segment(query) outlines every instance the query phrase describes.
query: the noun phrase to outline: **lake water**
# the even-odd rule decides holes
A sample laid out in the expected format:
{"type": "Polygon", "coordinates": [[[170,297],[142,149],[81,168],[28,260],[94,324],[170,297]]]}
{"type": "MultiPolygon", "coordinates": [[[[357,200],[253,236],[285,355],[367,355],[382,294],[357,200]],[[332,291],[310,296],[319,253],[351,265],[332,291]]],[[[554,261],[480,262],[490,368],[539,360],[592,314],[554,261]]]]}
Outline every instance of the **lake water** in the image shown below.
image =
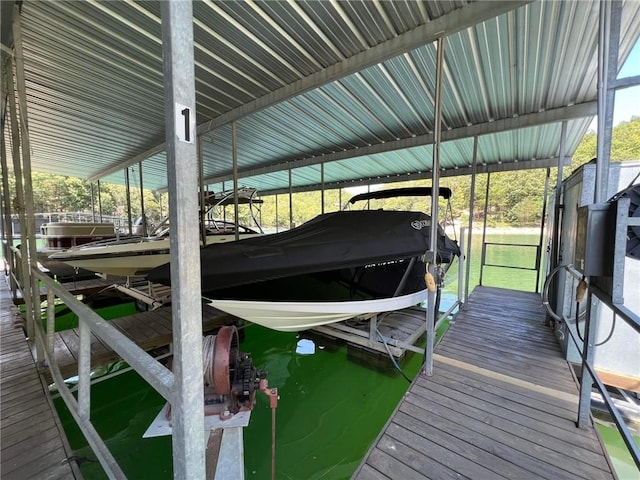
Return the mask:
{"type": "MultiPolygon", "coordinates": [[[[357,355],[355,351],[319,338],[301,334],[278,332],[253,325],[248,327],[240,347],[242,351],[250,352],[257,368],[267,370],[270,386],[277,387],[280,395],[276,416],[276,467],[278,479],[311,480],[340,480],[350,478],[409,385],[388,360],[374,362],[372,358],[357,355]],[[383,363],[381,368],[372,368],[373,363],[383,363]]],[[[171,441],[169,437],[142,439],[142,435],[164,404],[164,400],[135,373],[130,372],[92,386],[92,420],[126,475],[133,479],[172,479],[171,441]]],[[[271,413],[265,396],[258,394],[258,402],[252,414],[250,425],[244,430],[246,479],[270,479],[271,463],[271,413]]],[[[81,465],[84,477],[88,480],[107,478],[60,400],[55,400],[72,447],[78,456],[87,459],[81,465]]],[[[535,273],[487,266],[483,274],[483,284],[531,291],[535,289],[535,273]]],[[[533,266],[534,249],[497,246],[488,252],[488,261],[513,265],[533,266]]],[[[636,470],[614,429],[601,427],[622,478],[626,478],[636,470]]],[[[509,243],[537,244],[538,235],[522,234],[492,234],[487,241],[509,243]]],[[[479,282],[480,234],[474,232],[471,278],[471,289],[479,282]]],[[[422,355],[410,354],[400,362],[403,370],[412,379],[418,372],[422,362],[422,355]]],[[[457,288],[457,265],[449,271],[444,303],[451,300],[457,288]]]]}

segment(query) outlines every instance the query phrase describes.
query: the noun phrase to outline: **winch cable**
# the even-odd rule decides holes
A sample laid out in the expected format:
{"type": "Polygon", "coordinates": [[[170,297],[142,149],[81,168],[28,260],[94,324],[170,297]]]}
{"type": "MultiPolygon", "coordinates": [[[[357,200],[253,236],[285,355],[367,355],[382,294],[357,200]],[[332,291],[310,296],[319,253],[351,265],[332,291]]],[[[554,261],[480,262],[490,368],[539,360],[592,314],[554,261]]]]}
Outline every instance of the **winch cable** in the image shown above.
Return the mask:
{"type": "Polygon", "coordinates": [[[214,348],[215,344],[216,336],[212,335],[208,335],[203,338],[203,375],[205,386],[214,386],[214,348]]]}
{"type": "Polygon", "coordinates": [[[385,339],[377,327],[376,331],[378,335],[383,343],[388,354],[394,366],[406,380],[410,383],[413,381],[403,372],[403,371],[395,359],[395,358],[391,352],[387,343],[385,339]]]}

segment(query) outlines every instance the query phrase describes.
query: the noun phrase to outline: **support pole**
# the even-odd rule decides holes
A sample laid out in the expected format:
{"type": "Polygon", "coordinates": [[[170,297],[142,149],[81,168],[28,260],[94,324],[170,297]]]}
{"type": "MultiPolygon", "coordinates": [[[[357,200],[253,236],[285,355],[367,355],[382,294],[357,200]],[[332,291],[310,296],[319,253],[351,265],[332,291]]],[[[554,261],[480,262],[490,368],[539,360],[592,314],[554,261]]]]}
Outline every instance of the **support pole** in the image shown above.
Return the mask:
{"type": "Polygon", "coordinates": [[[26,312],[26,329],[27,337],[31,340],[35,340],[34,334],[33,311],[33,303],[32,292],[30,286],[30,271],[28,257],[28,247],[25,241],[27,234],[27,221],[26,217],[24,193],[22,164],[20,156],[21,138],[21,133],[18,120],[18,113],[15,98],[15,92],[13,80],[13,74],[8,74],[8,85],[9,115],[11,120],[12,146],[12,156],[15,181],[15,198],[11,200],[18,215],[20,230],[21,241],[20,250],[20,261],[15,264],[19,266],[19,273],[17,279],[20,288],[23,295],[26,312]]]}
{"type": "Polygon", "coordinates": [[[292,170],[290,169],[288,170],[289,192],[289,229],[293,228],[293,214],[292,193],[292,170]]]}
{"type": "MultiPolygon", "coordinates": [[[[15,268],[14,252],[11,248],[13,245],[13,224],[11,214],[11,201],[8,180],[8,173],[7,154],[5,138],[5,131],[7,124],[3,122],[3,127],[0,133],[0,156],[3,194],[2,201],[3,206],[2,211],[4,223],[3,234],[2,238],[7,240],[5,244],[3,241],[3,256],[12,270],[15,268]]],[[[1,84],[0,94],[4,99],[8,94],[8,77],[11,71],[11,59],[7,58],[6,63],[4,64],[0,80],[1,84]]],[[[9,283],[12,294],[12,298],[16,298],[17,290],[13,275],[8,275],[9,283]]]]}
{"type": "Polygon", "coordinates": [[[191,2],[173,0],[160,2],[161,12],[164,68],[167,164],[169,194],[170,238],[172,293],[172,317],[174,340],[173,368],[175,385],[172,401],[173,435],[173,470],[175,479],[205,479],[205,458],[203,365],[202,352],[202,309],[200,301],[201,282],[199,254],[199,232],[192,226],[198,222],[197,198],[193,193],[198,183],[198,172],[196,142],[196,116],[193,39],[193,15],[191,2]]]}
{"type": "Polygon", "coordinates": [[[90,421],[90,379],[91,365],[91,331],[89,325],[84,321],[80,320],[79,325],[79,337],[80,349],[78,363],[78,416],[84,421],[90,421]]]}
{"type": "Polygon", "coordinates": [[[55,295],[52,289],[47,289],[47,294],[46,327],[46,335],[47,351],[50,358],[54,358],[55,348],[55,295]]]}
{"type": "MultiPolygon", "coordinates": [[[[550,179],[550,168],[546,168],[546,172],[543,199],[539,240],[536,250],[535,269],[536,267],[536,281],[535,292],[540,293],[539,287],[540,285],[540,279],[542,259],[542,252],[544,236],[545,222],[547,207],[547,203],[550,179]]],[[[545,321],[545,325],[548,325],[548,317],[545,321]]]]}
{"type": "Polygon", "coordinates": [[[325,212],[325,200],[324,173],[324,163],[320,163],[321,184],[321,213],[324,214],[325,212]]]}
{"type": "Polygon", "coordinates": [[[458,270],[457,300],[460,302],[462,301],[463,295],[465,271],[468,266],[465,257],[466,253],[465,252],[466,242],[465,244],[466,231],[465,227],[462,227],[460,233],[460,254],[458,270]]]}
{"type": "MultiPolygon", "coordinates": [[[[97,180],[97,185],[98,205],[99,221],[102,222],[103,218],[103,214],[101,198],[101,187],[100,180],[97,180]]],[[[118,228],[117,225],[116,228],[118,228]]]]}
{"type": "MultiPolygon", "coordinates": [[[[437,50],[436,83],[434,114],[434,135],[432,177],[430,248],[426,254],[427,260],[427,276],[434,280],[437,278],[437,250],[439,207],[439,173],[440,168],[439,155],[441,135],[442,112],[441,107],[441,97],[444,55],[444,40],[441,36],[437,41],[436,46],[437,50]]],[[[428,376],[433,375],[433,356],[435,340],[436,300],[436,287],[427,278],[427,288],[426,338],[424,374],[428,376]]]]}
{"type": "Polygon", "coordinates": [[[199,198],[199,208],[200,216],[199,220],[200,230],[200,241],[202,246],[206,246],[206,219],[205,217],[206,213],[205,202],[204,179],[203,150],[203,137],[198,135],[197,140],[198,168],[199,198]]]}
{"type": "Polygon", "coordinates": [[[481,254],[480,274],[479,279],[479,285],[482,285],[483,277],[483,271],[486,260],[486,239],[487,217],[489,199],[490,187],[490,172],[487,172],[486,183],[484,208],[483,217],[482,247],[481,254]]]}
{"type": "Polygon", "coordinates": [[[133,231],[132,226],[132,216],[131,203],[130,186],[129,167],[127,167],[124,172],[125,176],[126,194],[127,211],[128,231],[129,235],[132,235],[133,231]]]}
{"type": "MultiPolygon", "coordinates": [[[[237,122],[233,120],[232,125],[232,159],[233,163],[232,167],[233,171],[233,178],[234,200],[234,221],[236,225],[238,225],[239,217],[239,211],[238,184],[238,152],[237,129],[237,122]]],[[[239,238],[239,230],[237,227],[235,230],[235,239],[238,240],[239,238]]]]}
{"type": "MultiPolygon", "coordinates": [[[[33,322],[40,318],[40,293],[37,280],[30,270],[31,267],[37,268],[37,250],[35,234],[35,216],[33,202],[31,159],[31,150],[29,133],[26,91],[26,84],[24,72],[24,58],[22,46],[22,39],[20,6],[16,3],[14,6],[12,31],[14,40],[14,54],[16,86],[20,123],[20,133],[23,185],[23,201],[22,206],[25,216],[25,228],[22,232],[22,255],[27,256],[28,270],[23,272],[25,280],[23,287],[25,291],[30,289],[31,295],[31,304],[27,312],[27,330],[32,332],[29,336],[30,340],[35,340],[33,322]]],[[[42,358],[42,351],[36,342],[36,351],[37,361],[42,358]]]]}
{"type": "MultiPolygon", "coordinates": [[[[223,222],[227,222],[227,218],[226,214],[227,214],[225,205],[222,206],[223,222]]],[[[221,190],[222,192],[226,192],[226,186],[224,180],[222,183],[221,190]]],[[[232,187],[233,185],[233,178],[232,180],[232,187]]],[[[233,159],[232,162],[233,164],[233,159]]],[[[232,168],[233,170],[233,165],[232,168]]]]}
{"type": "MultiPolygon", "coordinates": [[[[560,263],[559,250],[561,231],[560,232],[562,205],[562,198],[563,168],[565,159],[566,151],[567,122],[563,121],[561,128],[560,146],[557,169],[555,194],[552,230],[552,242],[549,257],[549,272],[553,271],[560,263]]],[[[550,304],[557,308],[556,291],[557,293],[557,281],[554,277],[550,286],[549,293],[549,300],[550,304]]],[[[545,320],[545,326],[551,326],[551,320],[548,316],[545,320]]]]}
{"type": "Polygon", "coordinates": [[[144,199],[143,173],[142,162],[138,163],[139,169],[140,193],[140,200],[142,228],[142,233],[145,237],[148,235],[147,222],[144,199]]]}
{"type": "Polygon", "coordinates": [[[608,180],[614,104],[615,100],[615,89],[608,86],[615,84],[618,68],[618,57],[621,13],[621,2],[617,0],[600,0],[600,7],[598,41],[598,80],[597,115],[598,121],[597,146],[595,204],[607,201],[608,180]]]}
{"type": "Polygon", "coordinates": [[[470,192],[469,205],[468,239],[467,240],[467,249],[465,261],[466,265],[463,309],[467,310],[467,303],[469,296],[471,261],[471,256],[472,234],[475,206],[475,191],[477,172],[478,139],[478,138],[476,135],[474,138],[472,168],[470,192]]]}
{"type": "Polygon", "coordinates": [[[95,196],[94,185],[92,181],[90,184],[91,210],[92,210],[92,222],[96,222],[96,217],[95,200],[95,196]]]}
{"type": "Polygon", "coordinates": [[[584,341],[582,351],[582,364],[578,413],[576,425],[581,428],[586,428],[590,426],[591,422],[590,418],[591,396],[593,381],[586,364],[593,364],[594,352],[594,344],[593,339],[596,333],[596,321],[593,320],[597,318],[597,304],[596,297],[592,295],[590,288],[587,293],[587,309],[585,321],[585,326],[584,341]]]}
{"type": "Polygon", "coordinates": [[[279,231],[279,219],[278,200],[278,196],[276,193],[275,198],[275,217],[276,229],[276,233],[280,232],[279,231]]]}

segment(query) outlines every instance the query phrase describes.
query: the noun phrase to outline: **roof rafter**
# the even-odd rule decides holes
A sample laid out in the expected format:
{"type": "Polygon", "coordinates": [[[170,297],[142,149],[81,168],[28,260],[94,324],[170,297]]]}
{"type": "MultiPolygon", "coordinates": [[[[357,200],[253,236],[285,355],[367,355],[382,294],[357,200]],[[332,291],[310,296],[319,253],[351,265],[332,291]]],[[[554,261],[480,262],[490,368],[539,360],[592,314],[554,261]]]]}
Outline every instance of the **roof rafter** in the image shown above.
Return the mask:
{"type": "MultiPolygon", "coordinates": [[[[308,91],[337,80],[397,56],[434,41],[440,37],[444,37],[533,2],[533,0],[513,0],[505,2],[474,2],[440,17],[387,41],[283,87],[242,105],[198,126],[197,133],[201,135],[223,125],[308,91]]],[[[124,161],[96,173],[86,180],[91,182],[145,160],[165,149],[165,142],[124,161]]]]}
{"type": "MultiPolygon", "coordinates": [[[[325,182],[324,185],[325,190],[340,188],[347,188],[365,186],[373,184],[381,184],[428,179],[432,178],[431,172],[419,172],[421,173],[390,175],[354,180],[348,180],[340,182],[325,182]]],[[[526,170],[544,168],[553,168],[558,166],[558,158],[547,158],[506,163],[478,165],[476,171],[477,174],[495,173],[520,170],[526,170]]],[[[468,175],[473,174],[471,166],[464,168],[441,170],[440,177],[450,177],[468,175]]],[[[316,183],[308,185],[292,188],[290,192],[295,193],[319,191],[321,183],[316,183]]],[[[287,187],[282,189],[265,190],[259,192],[262,197],[266,196],[288,194],[290,190],[287,187]]],[[[566,156],[564,166],[571,165],[571,158],[566,156]]]]}
{"type": "MultiPolygon", "coordinates": [[[[443,131],[440,138],[443,142],[536,126],[568,120],[572,120],[597,115],[597,103],[593,101],[585,103],[509,118],[443,131]]],[[[381,143],[365,147],[361,147],[329,154],[287,162],[279,163],[251,169],[240,170],[239,174],[243,178],[285,170],[309,166],[341,160],[426,145],[433,144],[434,140],[433,134],[426,134],[391,142],[381,143]]],[[[205,183],[217,183],[232,180],[232,174],[205,178],[205,183]]]]}

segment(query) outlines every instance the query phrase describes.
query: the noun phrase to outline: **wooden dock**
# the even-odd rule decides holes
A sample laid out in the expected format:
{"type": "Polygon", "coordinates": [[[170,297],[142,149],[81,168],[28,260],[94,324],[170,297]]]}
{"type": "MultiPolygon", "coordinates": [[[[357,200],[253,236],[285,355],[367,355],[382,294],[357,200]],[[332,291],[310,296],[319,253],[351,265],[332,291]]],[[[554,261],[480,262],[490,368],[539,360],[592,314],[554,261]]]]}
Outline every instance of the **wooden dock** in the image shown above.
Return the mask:
{"type": "Polygon", "coordinates": [[[403,357],[408,350],[424,351],[414,345],[423,335],[426,329],[425,318],[426,314],[424,309],[416,306],[405,309],[353,318],[346,321],[315,327],[311,331],[332,339],[339,339],[345,341],[348,347],[358,348],[370,353],[382,355],[386,360],[390,354],[397,358],[403,357]]]}
{"type": "Polygon", "coordinates": [[[16,311],[6,282],[0,280],[0,455],[1,459],[0,470],[3,480],[20,480],[32,478],[51,479],[82,479],[73,461],[66,460],[71,454],[66,443],[66,439],[48,392],[43,385],[22,329],[14,326],[16,311]]]}
{"type": "Polygon", "coordinates": [[[539,295],[497,288],[476,287],[467,304],[468,309],[459,313],[436,350],[433,377],[419,375],[375,442],[352,478],[356,480],[409,479],[545,479],[549,480],[614,479],[613,468],[593,425],[587,429],[576,429],[578,390],[570,369],[550,328],[543,326],[544,312],[539,295]]]}
{"type": "MultiPolygon", "coordinates": [[[[89,296],[109,288],[115,284],[122,284],[126,283],[126,278],[122,277],[106,279],[96,276],[93,278],[84,278],[80,280],[70,280],[61,284],[72,294],[75,295],[82,295],[89,296]]],[[[13,303],[16,305],[24,304],[24,298],[19,290],[17,293],[17,298],[13,299],[13,303]]],[[[47,289],[43,286],[40,290],[40,300],[45,302],[47,295],[47,289]]]]}
{"type": "MultiPolygon", "coordinates": [[[[170,305],[151,311],[143,312],[109,321],[110,324],[114,326],[139,346],[146,351],[152,351],[167,346],[173,342],[172,323],[172,313],[170,305]]],[[[80,342],[78,329],[69,329],[55,334],[55,357],[63,377],[68,378],[77,374],[77,366],[80,342]]],[[[121,359],[119,355],[92,333],[91,338],[91,368],[95,369],[121,359]]],[[[210,332],[224,325],[231,325],[237,320],[213,308],[203,304],[202,316],[203,320],[203,332],[210,332]]]]}

